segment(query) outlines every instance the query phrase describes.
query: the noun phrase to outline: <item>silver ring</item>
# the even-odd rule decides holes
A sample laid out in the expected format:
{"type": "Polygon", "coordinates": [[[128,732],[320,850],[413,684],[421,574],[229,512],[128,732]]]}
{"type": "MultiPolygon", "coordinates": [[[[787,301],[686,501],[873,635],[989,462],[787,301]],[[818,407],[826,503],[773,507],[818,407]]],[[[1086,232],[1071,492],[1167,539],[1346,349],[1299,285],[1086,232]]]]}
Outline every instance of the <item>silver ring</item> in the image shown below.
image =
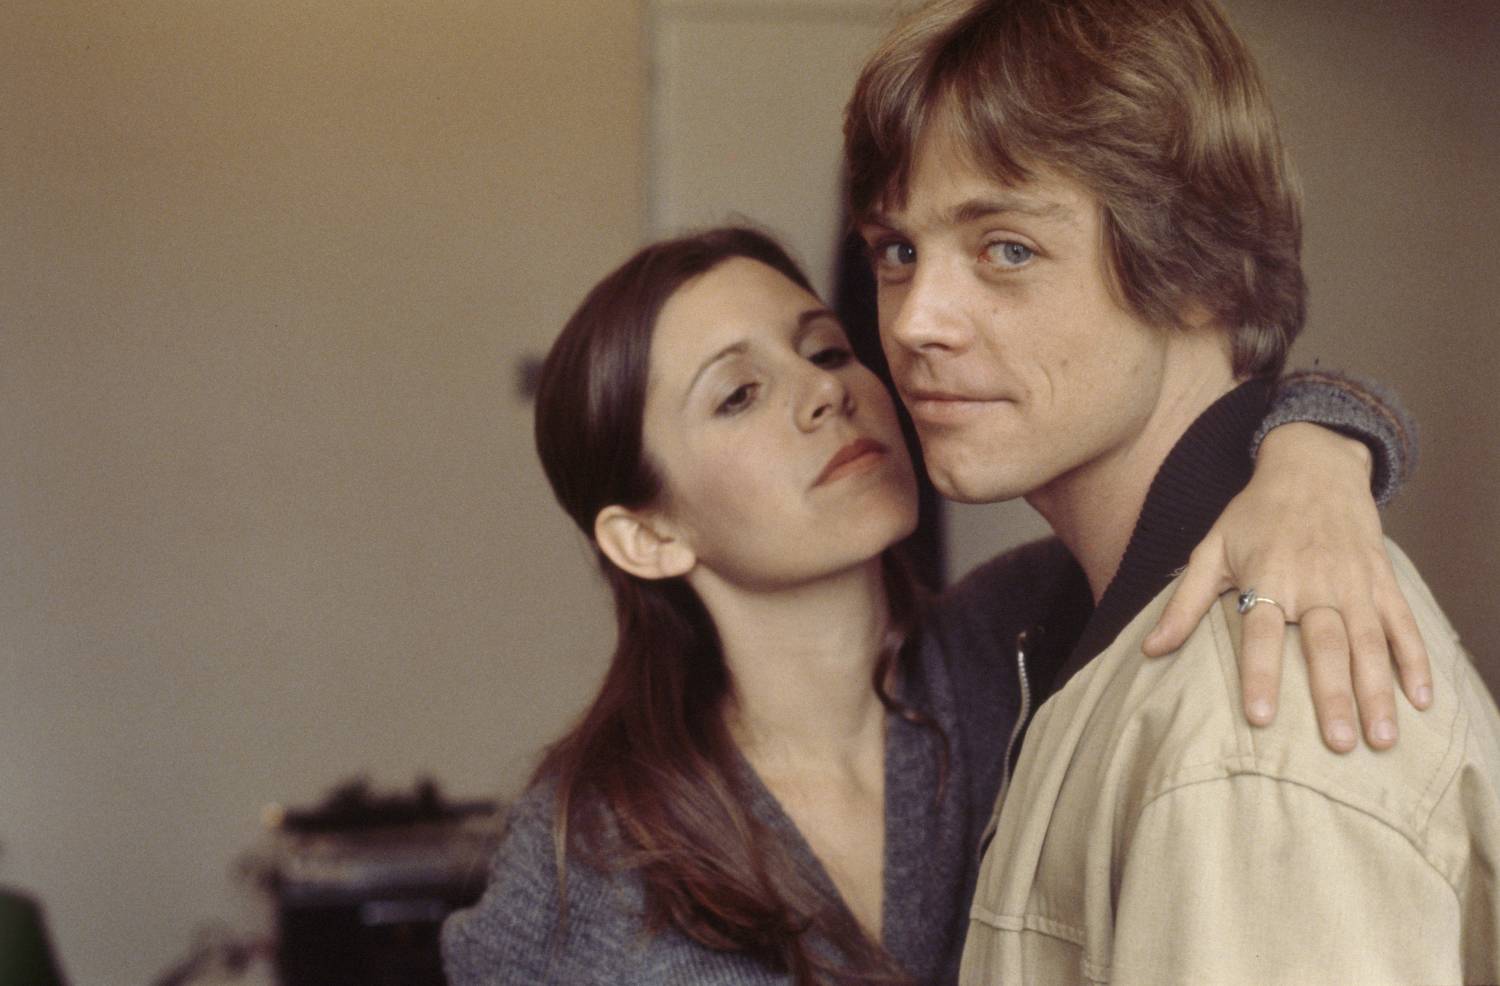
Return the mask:
{"type": "Polygon", "coordinates": [[[1246,614],[1256,605],[1262,603],[1270,604],[1281,610],[1285,619],[1286,613],[1283,607],[1272,598],[1259,595],[1252,586],[1240,593],[1237,599],[1237,609],[1240,614],[1246,614]]]}

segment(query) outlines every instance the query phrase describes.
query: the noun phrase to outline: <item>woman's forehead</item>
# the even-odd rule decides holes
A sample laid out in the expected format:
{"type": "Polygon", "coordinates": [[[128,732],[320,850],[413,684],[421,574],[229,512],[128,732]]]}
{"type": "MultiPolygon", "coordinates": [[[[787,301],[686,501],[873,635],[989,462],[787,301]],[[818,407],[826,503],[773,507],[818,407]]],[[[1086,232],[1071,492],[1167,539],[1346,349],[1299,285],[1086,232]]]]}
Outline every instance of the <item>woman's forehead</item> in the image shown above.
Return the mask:
{"type": "Polygon", "coordinates": [[[743,257],[732,257],[684,284],[668,300],[660,312],[653,338],[653,365],[659,356],[673,361],[698,355],[706,358],[723,347],[739,344],[749,345],[761,339],[777,338],[797,329],[802,313],[823,307],[819,299],[776,270],[759,261],[743,257]]]}

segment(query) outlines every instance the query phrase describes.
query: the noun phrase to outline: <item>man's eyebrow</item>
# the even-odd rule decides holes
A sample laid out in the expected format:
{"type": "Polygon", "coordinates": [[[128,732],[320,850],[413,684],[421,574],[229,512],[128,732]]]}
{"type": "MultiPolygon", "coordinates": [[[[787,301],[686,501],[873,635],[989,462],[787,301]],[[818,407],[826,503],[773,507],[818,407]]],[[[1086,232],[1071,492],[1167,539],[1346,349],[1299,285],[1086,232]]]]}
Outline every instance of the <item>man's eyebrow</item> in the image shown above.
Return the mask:
{"type": "MultiPolygon", "coordinates": [[[[1016,215],[1034,218],[1067,220],[1073,217],[1074,211],[1063,203],[1039,199],[1019,194],[1008,193],[998,195],[978,196],[964,201],[951,208],[942,218],[944,223],[950,225],[961,225],[997,216],[1016,215]]],[[[871,212],[858,222],[857,226],[874,226],[894,230],[901,229],[900,224],[891,216],[878,212],[871,212]]]]}
{"type": "Polygon", "coordinates": [[[945,218],[951,223],[960,225],[999,215],[1020,215],[1032,218],[1055,219],[1072,217],[1072,210],[1062,203],[1015,194],[1000,196],[987,196],[971,198],[953,207],[945,218]]]}
{"type": "MultiPolygon", "coordinates": [[[[715,364],[728,357],[742,355],[749,351],[749,340],[741,339],[727,345],[709,356],[697,369],[685,393],[691,394],[696,388],[701,377],[715,364]]],[[[817,322],[827,319],[837,323],[837,315],[825,306],[804,310],[797,316],[794,343],[799,344],[817,322]]]]}

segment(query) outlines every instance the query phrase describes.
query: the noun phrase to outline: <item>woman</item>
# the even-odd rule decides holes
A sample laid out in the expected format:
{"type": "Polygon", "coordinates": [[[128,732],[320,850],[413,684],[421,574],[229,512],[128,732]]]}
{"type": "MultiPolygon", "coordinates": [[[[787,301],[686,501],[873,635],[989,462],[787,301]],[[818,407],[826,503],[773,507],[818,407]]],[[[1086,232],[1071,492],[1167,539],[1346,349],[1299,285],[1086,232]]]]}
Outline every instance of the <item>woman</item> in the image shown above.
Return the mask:
{"type": "Polygon", "coordinates": [[[1056,596],[1031,582],[1033,547],[985,567],[921,615],[912,585],[890,549],[915,527],[915,483],[891,399],[875,376],[853,358],[841,327],[781,248],[757,232],[727,228],[648,247],[595,287],[564,330],[543,368],[536,432],[543,465],[562,505],[594,543],[616,602],[620,639],[601,691],[578,725],[549,750],[511,817],[484,899],[444,927],[444,951],[451,983],[626,983],[949,982],[955,978],[982,828],[1000,784],[1002,751],[1016,719],[1018,685],[998,651],[1038,617],[1028,597],[1056,596]]]}

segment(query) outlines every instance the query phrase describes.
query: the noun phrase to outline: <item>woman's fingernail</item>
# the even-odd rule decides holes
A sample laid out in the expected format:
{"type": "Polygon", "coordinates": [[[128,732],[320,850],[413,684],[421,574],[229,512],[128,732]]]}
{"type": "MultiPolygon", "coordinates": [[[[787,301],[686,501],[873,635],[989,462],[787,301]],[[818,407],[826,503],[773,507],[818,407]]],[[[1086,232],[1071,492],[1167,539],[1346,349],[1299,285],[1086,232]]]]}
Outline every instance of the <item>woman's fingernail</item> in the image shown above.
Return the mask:
{"type": "Polygon", "coordinates": [[[1419,707],[1425,708],[1431,703],[1432,697],[1432,690],[1429,685],[1423,684],[1417,688],[1416,703],[1419,707]]]}
{"type": "Polygon", "coordinates": [[[1394,742],[1396,738],[1396,727],[1394,722],[1387,718],[1382,718],[1375,723],[1372,729],[1372,737],[1377,743],[1388,744],[1394,742]]]}
{"type": "Polygon", "coordinates": [[[1332,723],[1329,728],[1329,738],[1334,746],[1341,749],[1347,749],[1352,748],[1356,740],[1356,736],[1352,726],[1347,720],[1339,720],[1332,723]]]}
{"type": "Polygon", "coordinates": [[[1251,702],[1247,710],[1250,720],[1258,725],[1265,725],[1271,721],[1273,712],[1270,702],[1264,699],[1256,699],[1251,702]]]}

